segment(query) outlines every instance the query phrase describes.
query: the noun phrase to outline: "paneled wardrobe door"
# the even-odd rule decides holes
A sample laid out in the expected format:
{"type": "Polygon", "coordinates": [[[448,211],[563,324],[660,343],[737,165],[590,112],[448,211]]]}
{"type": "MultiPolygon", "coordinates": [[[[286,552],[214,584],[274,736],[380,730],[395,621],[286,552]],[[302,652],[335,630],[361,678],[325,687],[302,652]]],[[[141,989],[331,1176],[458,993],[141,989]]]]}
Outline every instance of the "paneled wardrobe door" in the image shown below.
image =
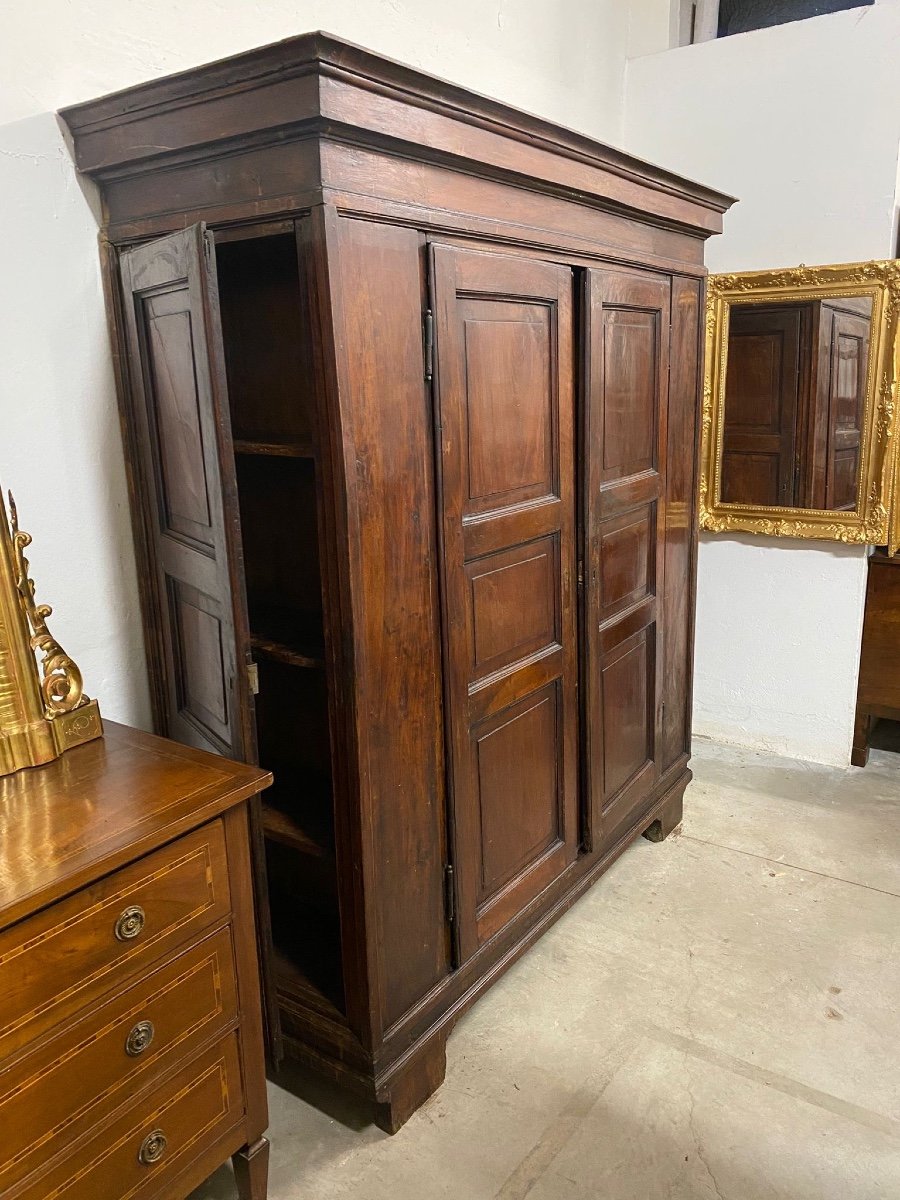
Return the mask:
{"type": "Polygon", "coordinates": [[[612,845],[639,817],[660,774],[659,749],[662,714],[662,605],[665,552],[665,480],[671,287],[668,278],[593,269],[587,272],[585,306],[585,349],[586,357],[584,538],[585,751],[591,844],[595,850],[612,845]]]}
{"type": "MultiPolygon", "coordinates": [[[[162,689],[156,703],[158,731],[179,742],[250,762],[256,761],[255,712],[249,672],[251,658],[234,457],[232,445],[213,238],[200,223],[177,233],[121,253],[120,268],[129,386],[125,407],[127,433],[148,559],[156,575],[145,616],[151,673],[162,689]]],[[[272,942],[263,836],[258,796],[250,805],[258,942],[269,1055],[277,1063],[283,1052],[272,966],[272,942]]]]}
{"type": "Polygon", "coordinates": [[[859,477],[870,331],[870,319],[823,304],[820,319],[821,324],[820,343],[827,346],[828,361],[826,371],[820,370],[819,387],[827,393],[821,406],[827,416],[827,450],[825,474],[825,495],[820,505],[828,510],[854,510],[857,500],[857,482],[859,477]]]}
{"type": "Polygon", "coordinates": [[[160,732],[182,743],[252,762],[255,756],[253,707],[247,672],[250,653],[235,477],[212,235],[200,224],[122,253],[120,263],[131,390],[128,423],[143,502],[144,534],[157,577],[153,638],[147,638],[155,677],[164,681],[160,732]]]}
{"type": "Polygon", "coordinates": [[[458,955],[464,961],[506,924],[575,860],[579,841],[577,793],[577,646],[572,271],[554,264],[433,245],[431,261],[436,353],[435,404],[438,418],[448,736],[454,825],[458,955]]]}
{"type": "Polygon", "coordinates": [[[721,497],[723,502],[747,502],[750,497],[759,505],[789,505],[797,502],[794,498],[798,414],[802,404],[801,387],[803,358],[809,337],[809,307],[781,305],[760,313],[755,305],[744,310],[737,306],[730,314],[726,412],[723,443],[721,497]]]}

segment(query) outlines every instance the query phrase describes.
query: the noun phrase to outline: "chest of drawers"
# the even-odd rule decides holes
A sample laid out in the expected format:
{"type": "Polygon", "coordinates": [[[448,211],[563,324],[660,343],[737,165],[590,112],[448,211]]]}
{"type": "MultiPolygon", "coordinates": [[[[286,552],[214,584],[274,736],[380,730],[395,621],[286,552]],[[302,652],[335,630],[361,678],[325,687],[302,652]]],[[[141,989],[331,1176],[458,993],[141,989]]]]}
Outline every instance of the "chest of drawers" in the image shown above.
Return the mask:
{"type": "Polygon", "coordinates": [[[49,765],[0,780],[0,1197],[9,1200],[182,1200],[231,1155],[242,1200],[264,1200],[268,1159],[266,1094],[251,872],[249,806],[271,779],[266,773],[106,722],[106,736],[49,765]]]}

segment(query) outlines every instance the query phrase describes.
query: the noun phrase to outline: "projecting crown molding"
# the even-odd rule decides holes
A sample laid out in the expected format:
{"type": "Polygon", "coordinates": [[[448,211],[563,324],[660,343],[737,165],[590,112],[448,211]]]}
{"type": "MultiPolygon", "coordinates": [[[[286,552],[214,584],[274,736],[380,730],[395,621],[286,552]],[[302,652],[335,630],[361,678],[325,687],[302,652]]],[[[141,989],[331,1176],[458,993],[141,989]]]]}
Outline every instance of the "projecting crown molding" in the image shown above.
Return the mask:
{"type": "Polygon", "coordinates": [[[623,211],[655,211],[662,222],[704,236],[721,231],[721,216],[733,199],[550,122],[323,33],[306,34],[65,109],[61,115],[72,133],[78,169],[105,182],[195,162],[252,145],[258,148],[316,137],[370,147],[401,156],[415,146],[415,156],[491,177],[515,181],[528,188],[623,211]]]}

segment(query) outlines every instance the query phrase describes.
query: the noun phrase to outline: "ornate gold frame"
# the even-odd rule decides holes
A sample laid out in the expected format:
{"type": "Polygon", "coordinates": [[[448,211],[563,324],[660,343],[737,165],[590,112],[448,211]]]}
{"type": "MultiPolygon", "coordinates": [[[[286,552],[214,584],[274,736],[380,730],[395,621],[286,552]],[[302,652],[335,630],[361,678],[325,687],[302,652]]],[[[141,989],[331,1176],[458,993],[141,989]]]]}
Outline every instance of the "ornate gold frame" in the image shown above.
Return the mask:
{"type": "Polygon", "coordinates": [[[19,529],[16,509],[11,494],[9,520],[0,491],[0,777],[28,767],[38,766],[57,758],[68,749],[102,736],[102,723],[97,703],[84,694],[81,671],[48,630],[47,619],[53,612],[47,604],[37,604],[26,551],[32,540],[29,534],[19,529]],[[36,655],[42,656],[39,668],[36,655]]]}
{"type": "Polygon", "coordinates": [[[900,318],[900,260],[889,260],[709,276],[708,280],[700,490],[700,528],[714,533],[747,532],[778,536],[835,540],[847,543],[883,545],[900,538],[900,513],[891,518],[897,439],[897,412],[898,322],[900,318]],[[718,500],[722,454],[724,397],[730,312],[734,305],[789,299],[809,299],[867,295],[873,296],[872,332],[868,371],[861,474],[856,511],[846,512],[722,503],[718,500]]]}

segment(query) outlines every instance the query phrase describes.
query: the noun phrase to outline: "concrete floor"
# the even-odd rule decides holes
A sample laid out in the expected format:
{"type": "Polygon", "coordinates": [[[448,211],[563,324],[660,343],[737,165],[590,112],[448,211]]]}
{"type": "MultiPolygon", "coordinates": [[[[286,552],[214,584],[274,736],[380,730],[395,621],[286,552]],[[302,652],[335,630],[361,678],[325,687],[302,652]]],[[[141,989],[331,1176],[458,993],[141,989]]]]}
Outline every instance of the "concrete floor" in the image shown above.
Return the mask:
{"type": "MultiPolygon", "coordinates": [[[[900,1195],[900,756],[876,750],[866,770],[836,770],[700,743],[694,755],[695,781],[686,795],[684,830],[659,846],[640,839],[581,901],[473,1009],[449,1038],[447,1082],[393,1139],[366,1122],[363,1114],[322,1095],[341,1121],[272,1085],[270,1200],[841,1200],[892,1200],[900,1195]]],[[[192,1200],[232,1200],[235,1184],[226,1166],[192,1200]]]]}

